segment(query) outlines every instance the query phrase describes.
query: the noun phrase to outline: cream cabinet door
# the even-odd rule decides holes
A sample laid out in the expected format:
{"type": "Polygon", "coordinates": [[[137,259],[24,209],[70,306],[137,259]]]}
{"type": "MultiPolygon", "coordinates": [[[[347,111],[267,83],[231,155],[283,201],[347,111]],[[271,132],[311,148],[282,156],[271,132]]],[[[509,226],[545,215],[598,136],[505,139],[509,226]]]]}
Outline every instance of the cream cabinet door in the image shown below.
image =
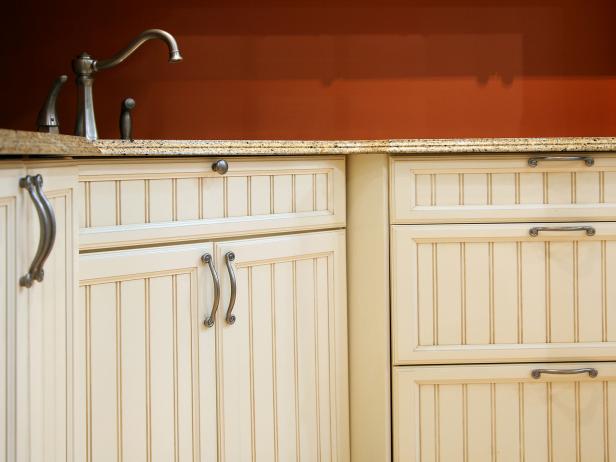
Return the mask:
{"type": "Polygon", "coordinates": [[[394,368],[393,391],[394,460],[398,462],[515,461],[535,462],[556,461],[561,462],[612,461],[616,459],[616,362],[603,363],[578,363],[454,366],[407,366],[394,368]],[[532,372],[550,368],[554,372],[580,372],[572,375],[540,374],[538,379],[533,379],[532,372]],[[591,377],[588,372],[597,373],[596,377],[591,377]]]}
{"type": "MultiPolygon", "coordinates": [[[[0,462],[10,462],[17,460],[16,453],[17,422],[16,407],[18,396],[21,403],[27,403],[27,383],[16,382],[17,366],[16,338],[17,316],[23,316],[28,307],[24,291],[19,290],[19,279],[21,267],[18,262],[22,255],[21,246],[24,241],[25,221],[23,203],[24,197],[18,185],[19,179],[25,175],[25,170],[20,163],[0,168],[0,339],[0,378],[0,462]],[[17,386],[21,387],[18,394],[17,386]]],[[[19,420],[20,429],[24,429],[25,422],[19,420]]],[[[24,373],[20,379],[28,378],[24,373]]],[[[24,372],[28,368],[24,363],[24,372]]]]}
{"type": "Polygon", "coordinates": [[[211,271],[201,258],[206,254],[212,254],[212,244],[198,244],[85,254],[80,257],[79,307],[74,319],[75,340],[75,459],[81,461],[217,461],[216,382],[216,358],[215,331],[202,323],[211,312],[214,295],[214,286],[211,271]]]}
{"type": "Polygon", "coordinates": [[[334,231],[217,243],[216,254],[221,269],[222,291],[221,306],[216,320],[219,406],[219,443],[221,460],[231,462],[260,461],[264,462],[300,460],[311,461],[349,461],[345,259],[344,231],[334,231]],[[236,279],[236,298],[232,311],[228,312],[231,282],[230,271],[236,279]],[[236,318],[232,325],[227,320],[227,313],[236,318]]]}
{"type": "Polygon", "coordinates": [[[1,338],[0,407],[2,414],[0,425],[0,461],[72,461],[70,426],[71,422],[70,382],[72,348],[70,327],[76,286],[75,276],[77,223],[75,216],[75,193],[77,185],[77,172],[75,168],[35,162],[22,164],[4,165],[0,172],[0,294],[0,324],[1,338]],[[34,267],[33,262],[36,255],[47,257],[35,260],[43,265],[44,277],[37,277],[32,284],[22,284],[23,277],[34,267]],[[31,194],[19,184],[28,174],[32,179],[41,174],[38,190],[33,187],[31,194]],[[40,236],[41,222],[34,200],[41,211],[44,233],[40,236]],[[51,239],[53,226],[55,224],[55,239],[51,239]]]}
{"type": "Polygon", "coordinates": [[[530,224],[473,225],[394,226],[392,232],[392,256],[393,352],[395,364],[482,362],[610,360],[616,357],[616,289],[612,282],[616,276],[616,223],[561,223],[548,225],[536,223],[530,224]],[[530,228],[554,226],[561,231],[538,231],[537,236],[530,236],[530,228]],[[595,234],[588,236],[584,227],[590,227],[595,234]],[[579,225],[582,230],[570,230],[579,225]]]}
{"type": "MultiPolygon", "coordinates": [[[[33,177],[41,175],[43,182],[42,189],[50,204],[53,212],[52,224],[55,224],[55,239],[48,257],[43,266],[44,278],[41,282],[35,282],[30,288],[20,287],[27,300],[28,309],[18,313],[17,335],[18,339],[18,406],[22,410],[17,413],[30,430],[18,438],[19,453],[17,460],[44,461],[62,461],[73,460],[71,427],[72,415],[71,388],[72,360],[72,317],[75,309],[77,285],[78,220],[76,211],[77,167],[58,164],[34,163],[28,165],[27,174],[33,177]],[[27,402],[19,398],[21,387],[28,382],[27,402]]],[[[35,257],[40,237],[40,221],[32,200],[26,191],[22,189],[27,218],[27,226],[18,230],[23,236],[22,247],[24,251],[19,276],[24,275],[35,257]]]]}

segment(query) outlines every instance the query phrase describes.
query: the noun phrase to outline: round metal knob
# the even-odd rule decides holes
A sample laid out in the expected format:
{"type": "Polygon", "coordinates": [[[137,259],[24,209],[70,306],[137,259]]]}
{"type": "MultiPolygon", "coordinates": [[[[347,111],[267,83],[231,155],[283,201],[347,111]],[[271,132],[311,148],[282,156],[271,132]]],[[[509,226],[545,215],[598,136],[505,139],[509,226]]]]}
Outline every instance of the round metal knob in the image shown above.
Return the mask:
{"type": "Polygon", "coordinates": [[[222,175],[226,174],[228,172],[229,166],[227,161],[222,159],[217,161],[212,164],[212,170],[222,175]]]}

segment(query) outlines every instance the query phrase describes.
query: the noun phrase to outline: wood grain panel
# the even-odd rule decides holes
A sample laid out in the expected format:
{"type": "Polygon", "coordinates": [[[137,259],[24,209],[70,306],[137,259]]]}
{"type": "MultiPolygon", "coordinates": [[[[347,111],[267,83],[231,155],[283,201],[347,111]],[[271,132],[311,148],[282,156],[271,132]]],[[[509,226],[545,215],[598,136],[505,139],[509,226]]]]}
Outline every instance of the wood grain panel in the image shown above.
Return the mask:
{"type": "Polygon", "coordinates": [[[475,462],[512,461],[538,462],[583,461],[610,461],[616,456],[613,446],[613,423],[616,419],[616,407],[612,404],[616,398],[616,365],[611,363],[531,364],[472,366],[410,366],[394,368],[393,394],[394,416],[394,462],[471,461],[475,462]],[[600,372],[596,379],[585,374],[563,376],[543,374],[538,381],[529,374],[536,367],[567,369],[581,367],[594,367],[600,372]]]}
{"type": "Polygon", "coordinates": [[[583,232],[543,232],[537,237],[529,236],[529,228],[540,224],[393,226],[394,251],[392,255],[393,347],[395,364],[436,363],[466,361],[487,362],[494,361],[595,360],[613,358],[616,353],[613,312],[615,294],[609,282],[616,277],[609,259],[616,251],[616,225],[609,223],[586,223],[595,227],[597,234],[590,238],[583,232]]]}
{"type": "Polygon", "coordinates": [[[393,157],[390,165],[392,178],[390,190],[391,223],[397,224],[456,222],[544,221],[575,220],[611,220],[616,213],[616,157],[607,153],[595,156],[595,166],[587,167],[582,161],[541,162],[534,168],[528,166],[528,157],[510,156],[491,157],[485,156],[433,159],[393,157]]]}
{"type": "Polygon", "coordinates": [[[328,158],[235,159],[229,160],[229,172],[222,176],[211,170],[212,159],[192,160],[179,159],[173,162],[150,160],[146,163],[131,161],[85,162],[80,167],[79,207],[81,211],[80,224],[80,245],[82,249],[126,246],[137,243],[174,242],[181,240],[253,234],[343,226],[345,221],[344,159],[337,157],[328,158]]]}

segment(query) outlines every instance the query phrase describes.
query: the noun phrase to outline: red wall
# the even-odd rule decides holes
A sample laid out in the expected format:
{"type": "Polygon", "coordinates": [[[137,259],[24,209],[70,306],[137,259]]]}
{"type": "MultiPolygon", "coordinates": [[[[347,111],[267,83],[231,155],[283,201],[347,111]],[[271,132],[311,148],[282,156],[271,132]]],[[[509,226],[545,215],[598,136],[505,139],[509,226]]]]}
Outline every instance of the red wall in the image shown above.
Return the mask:
{"type": "MultiPolygon", "coordinates": [[[[117,121],[121,99],[129,95],[136,99],[135,134],[137,138],[295,138],[312,139],[450,137],[595,136],[616,135],[616,6],[613,1],[573,0],[357,0],[229,1],[197,0],[77,2],[73,1],[35,2],[24,0],[3,6],[0,85],[1,102],[0,127],[34,129],[36,114],[55,75],[70,72],[70,58],[84,50],[99,58],[109,57],[143,29],[159,26],[176,35],[185,59],[181,64],[167,65],[164,44],[148,43],[118,68],[99,73],[94,88],[100,137],[118,137],[117,121]]],[[[75,90],[72,78],[61,93],[60,108],[63,133],[72,133],[75,109],[75,90]]]]}

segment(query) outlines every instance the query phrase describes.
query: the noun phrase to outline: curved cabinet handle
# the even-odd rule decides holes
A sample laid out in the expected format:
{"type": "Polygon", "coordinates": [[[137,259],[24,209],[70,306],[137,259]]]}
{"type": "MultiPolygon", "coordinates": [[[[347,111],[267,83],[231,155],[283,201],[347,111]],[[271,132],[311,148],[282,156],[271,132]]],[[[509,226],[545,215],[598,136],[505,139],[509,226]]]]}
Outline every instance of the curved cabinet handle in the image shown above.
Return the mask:
{"type": "Polygon", "coordinates": [[[539,379],[542,374],[567,375],[588,374],[590,378],[594,378],[598,376],[598,370],[594,368],[577,368],[573,369],[535,369],[531,371],[531,376],[535,379],[539,379]]]}
{"type": "Polygon", "coordinates": [[[214,298],[211,311],[210,316],[204,320],[204,324],[208,327],[214,326],[215,322],[216,315],[219,304],[220,296],[220,280],[217,272],[213,263],[213,259],[211,254],[207,253],[201,257],[202,263],[208,264],[212,277],[214,285],[214,298]]]}
{"type": "Polygon", "coordinates": [[[232,263],[235,259],[235,255],[232,251],[225,253],[225,260],[229,275],[231,290],[229,303],[226,315],[226,322],[229,324],[234,324],[236,320],[236,316],[232,312],[235,304],[237,289],[237,283],[235,273],[233,269],[232,263]]]}
{"type": "Polygon", "coordinates": [[[48,244],[40,265],[41,281],[43,277],[43,266],[51,252],[55,243],[57,229],[57,225],[54,210],[49,200],[42,190],[43,180],[42,176],[39,174],[35,176],[35,186],[42,203],[46,210],[49,224],[48,244]]]}
{"type": "Polygon", "coordinates": [[[528,165],[531,167],[537,167],[540,161],[584,161],[585,165],[589,167],[593,166],[595,162],[592,157],[584,156],[542,156],[538,157],[528,158],[528,165]]]}
{"type": "Polygon", "coordinates": [[[594,236],[596,233],[596,229],[591,226],[561,226],[555,227],[546,226],[542,227],[534,227],[529,230],[529,235],[532,237],[537,237],[541,231],[559,232],[566,232],[585,231],[587,236],[594,236]]]}
{"type": "Polygon", "coordinates": [[[55,240],[56,229],[55,218],[52,206],[42,190],[43,179],[41,175],[32,176],[28,175],[25,177],[21,178],[19,183],[20,187],[26,189],[30,195],[38,215],[40,227],[40,234],[38,247],[35,255],[27,273],[20,278],[20,286],[30,288],[35,281],[41,282],[44,278],[44,273],[43,266],[53,247],[55,240]]]}

